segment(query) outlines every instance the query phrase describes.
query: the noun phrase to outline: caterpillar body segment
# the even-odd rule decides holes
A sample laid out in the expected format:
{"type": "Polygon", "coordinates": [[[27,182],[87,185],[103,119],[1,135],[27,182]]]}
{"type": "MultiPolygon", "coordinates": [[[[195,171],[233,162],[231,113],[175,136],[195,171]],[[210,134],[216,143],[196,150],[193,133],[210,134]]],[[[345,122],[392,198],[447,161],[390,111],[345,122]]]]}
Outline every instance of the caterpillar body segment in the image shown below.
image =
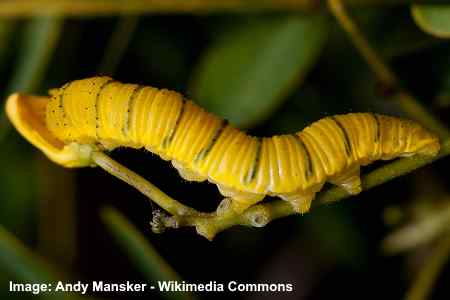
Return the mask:
{"type": "Polygon", "coordinates": [[[205,111],[176,92],[132,84],[122,84],[108,77],[94,77],[88,79],[72,81],[60,88],[51,91],[51,98],[47,105],[46,122],[49,131],[58,139],[67,144],[89,145],[111,149],[118,147],[145,148],[171,162],[183,178],[192,181],[208,180],[217,185],[222,195],[233,200],[232,206],[238,213],[260,201],[267,195],[280,197],[290,202],[297,211],[302,213],[308,211],[311,203],[317,193],[327,181],[342,187],[352,194],[361,192],[360,167],[380,159],[384,160],[417,154],[436,155],[439,150],[438,138],[412,121],[370,113],[354,113],[323,118],[295,134],[259,138],[247,135],[221,119],[205,111]]]}

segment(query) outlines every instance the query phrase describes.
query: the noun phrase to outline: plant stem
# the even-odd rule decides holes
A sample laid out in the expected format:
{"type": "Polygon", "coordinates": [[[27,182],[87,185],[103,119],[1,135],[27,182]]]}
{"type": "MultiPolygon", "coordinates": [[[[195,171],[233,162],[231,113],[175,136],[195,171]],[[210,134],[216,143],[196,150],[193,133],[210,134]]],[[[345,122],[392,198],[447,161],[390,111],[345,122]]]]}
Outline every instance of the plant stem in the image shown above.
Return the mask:
{"type": "MultiPolygon", "coordinates": [[[[363,191],[364,191],[382,184],[395,178],[411,172],[436,160],[450,154],[450,138],[442,143],[441,151],[438,156],[433,157],[415,156],[408,158],[399,159],[377,169],[366,175],[361,177],[363,191]]],[[[252,214],[252,210],[257,209],[257,206],[265,206],[270,213],[269,222],[275,219],[295,214],[290,204],[284,201],[279,200],[270,203],[258,205],[251,208],[244,212],[244,215],[252,214]]],[[[319,193],[312,203],[312,208],[325,204],[336,202],[352,196],[340,187],[334,187],[319,193]]],[[[238,222],[233,225],[239,224],[238,222]]]]}
{"type": "Polygon", "coordinates": [[[375,50],[370,46],[367,40],[348,14],[344,6],[340,0],[327,0],[331,12],[349,36],[355,47],[357,48],[372,70],[383,84],[389,87],[397,86],[397,80],[395,76],[383,61],[379,57],[375,50]]]}
{"type": "Polygon", "coordinates": [[[147,197],[155,202],[161,207],[173,215],[183,216],[183,215],[195,213],[195,210],[188,207],[175,200],[164,193],[155,186],[134,172],[117,162],[102,152],[94,152],[92,155],[92,160],[99,166],[112,175],[124,181],[138,190],[147,197]]]}
{"type": "MultiPolygon", "coordinates": [[[[73,16],[97,16],[154,13],[207,13],[230,12],[253,12],[281,10],[288,11],[308,11],[323,8],[322,1],[318,0],[208,0],[130,0],[126,1],[106,0],[79,0],[75,1],[71,0],[50,0],[32,1],[4,0],[0,2],[0,17],[26,17],[40,15],[50,15],[55,14],[73,16]]],[[[435,3],[440,2],[437,0],[346,0],[345,3],[350,5],[359,6],[394,5],[417,3],[435,3]]]]}
{"type": "MultiPolygon", "coordinates": [[[[173,215],[173,217],[165,219],[167,227],[195,226],[198,233],[210,240],[219,232],[236,225],[241,225],[257,227],[261,227],[275,219],[295,214],[290,204],[286,201],[278,200],[253,206],[240,215],[234,212],[229,206],[229,200],[225,199],[214,213],[202,213],[182,204],[168,196],[149,182],[132,171],[121,165],[101,152],[94,152],[93,161],[108,172],[131,185],[173,215]]],[[[381,167],[362,177],[362,186],[364,191],[403,175],[450,154],[450,138],[442,142],[440,155],[433,157],[416,156],[400,159],[381,167]]],[[[336,202],[351,196],[346,191],[338,187],[334,187],[318,194],[311,207],[336,202]]]]}
{"type": "Polygon", "coordinates": [[[440,272],[445,265],[450,256],[450,236],[448,233],[445,237],[444,235],[441,240],[439,240],[436,246],[430,254],[428,260],[424,261],[422,269],[419,272],[410,289],[407,293],[406,298],[408,300],[419,300],[428,299],[433,286],[440,272]]]}
{"type": "Polygon", "coordinates": [[[395,92],[392,99],[395,99],[404,112],[408,114],[412,118],[418,121],[428,128],[436,133],[442,138],[446,138],[450,137],[450,132],[448,128],[438,120],[418,101],[409,93],[400,87],[398,79],[394,73],[373,48],[355,23],[348,14],[342,0],[327,0],[328,5],[330,10],[345,31],[348,35],[355,47],[360,53],[374,73],[378,80],[386,90],[395,92]]]}

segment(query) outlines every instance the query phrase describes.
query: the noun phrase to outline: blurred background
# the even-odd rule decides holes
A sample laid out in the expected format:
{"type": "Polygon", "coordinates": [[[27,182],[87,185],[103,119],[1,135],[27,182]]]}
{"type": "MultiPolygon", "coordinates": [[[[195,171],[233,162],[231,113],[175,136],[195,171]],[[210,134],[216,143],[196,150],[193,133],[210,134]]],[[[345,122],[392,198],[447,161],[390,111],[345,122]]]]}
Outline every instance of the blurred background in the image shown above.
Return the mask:
{"type": "MultiPolygon", "coordinates": [[[[209,299],[235,297],[241,299],[326,299],[331,297],[401,299],[410,296],[421,272],[434,263],[440,271],[425,276],[433,287],[428,293],[429,299],[448,299],[450,295],[448,253],[450,218],[448,158],[336,204],[319,207],[304,216],[293,216],[274,221],[263,228],[234,227],[221,233],[211,243],[190,228],[171,230],[159,235],[152,233],[149,223],[152,210],[148,200],[134,189],[98,168],[67,170],[51,163],[14,130],[2,112],[0,135],[0,298],[5,299],[27,299],[31,294],[8,292],[8,282],[46,282],[56,280],[84,281],[101,280],[115,283],[129,281],[154,283],[158,280],[179,278],[188,282],[279,282],[294,283],[293,293],[160,293],[153,291],[142,294],[118,293],[91,294],[92,298],[113,299],[148,297],[155,299],[209,299]]],[[[366,111],[408,117],[377,80],[348,37],[325,7],[290,4],[250,1],[214,7],[213,1],[191,6],[176,1],[161,10],[150,1],[130,1],[143,4],[134,8],[113,1],[97,1],[101,6],[90,6],[89,2],[65,1],[67,9],[47,0],[37,7],[27,1],[4,1],[0,6],[0,89],[2,102],[14,91],[42,94],[69,81],[99,74],[110,75],[120,81],[176,90],[253,135],[267,136],[298,131],[308,124],[327,115],[366,111]]],[[[448,124],[450,107],[450,43],[444,36],[450,32],[450,6],[442,6],[430,12],[430,7],[415,8],[423,15],[413,18],[409,4],[382,6],[373,1],[371,6],[350,7],[350,12],[366,37],[399,77],[402,85],[439,119],[448,124]]],[[[146,178],[172,197],[200,210],[213,211],[222,198],[213,184],[183,181],[171,165],[148,152],[123,148],[111,153],[112,157],[146,178]]],[[[384,163],[376,163],[361,170],[366,173],[384,163]]],[[[81,298],[78,294],[57,296],[81,298]]]]}

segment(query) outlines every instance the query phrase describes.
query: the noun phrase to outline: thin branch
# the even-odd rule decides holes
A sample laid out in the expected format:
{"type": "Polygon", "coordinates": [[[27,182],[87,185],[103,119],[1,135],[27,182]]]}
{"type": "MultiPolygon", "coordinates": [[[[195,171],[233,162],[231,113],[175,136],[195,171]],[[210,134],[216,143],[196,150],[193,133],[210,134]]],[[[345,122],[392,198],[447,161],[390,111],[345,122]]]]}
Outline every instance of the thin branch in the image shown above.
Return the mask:
{"type": "Polygon", "coordinates": [[[423,263],[423,265],[406,296],[406,300],[421,300],[428,299],[432,290],[434,284],[440,272],[450,257],[450,235],[448,235],[439,240],[435,248],[429,256],[428,260],[423,263]]]}
{"type": "Polygon", "coordinates": [[[349,15],[346,10],[342,0],[327,0],[328,5],[330,10],[342,27],[346,32],[354,45],[371,69],[381,84],[389,91],[394,91],[393,99],[397,101],[402,110],[412,118],[418,121],[431,130],[437,133],[442,138],[446,138],[450,137],[450,130],[438,120],[416,99],[399,85],[399,81],[396,75],[378,54],[370,44],[358,27],[349,15]]]}
{"type": "Polygon", "coordinates": [[[378,56],[375,50],[369,45],[367,40],[347,13],[344,6],[340,0],[328,0],[328,3],[330,10],[351,39],[354,45],[369,65],[369,66],[379,79],[385,86],[392,87],[398,84],[396,76],[378,56]]]}
{"type": "MultiPolygon", "coordinates": [[[[130,0],[126,1],[106,0],[79,0],[75,1],[71,0],[48,0],[34,1],[4,0],[0,2],[0,17],[26,17],[40,15],[49,15],[54,14],[70,16],[99,16],[152,13],[204,13],[237,12],[286,11],[309,11],[322,8],[324,6],[320,0],[213,0],[130,0]]],[[[345,0],[346,4],[359,6],[395,5],[417,3],[439,3],[439,0],[345,0]]]]}
{"type": "MultiPolygon", "coordinates": [[[[210,240],[217,233],[229,227],[236,225],[241,225],[261,227],[276,219],[296,214],[291,205],[285,201],[277,200],[269,203],[257,205],[250,208],[241,215],[236,215],[217,216],[215,220],[210,219],[211,230],[206,232],[211,233],[210,240]],[[213,229],[217,229],[216,233],[213,229]]],[[[416,156],[408,158],[399,159],[395,161],[377,169],[362,177],[362,186],[364,191],[382,184],[395,178],[411,172],[440,158],[444,157],[450,154],[450,138],[442,143],[441,153],[438,156],[430,158],[431,157],[416,156]]],[[[335,187],[319,193],[312,204],[312,208],[325,204],[336,202],[352,196],[340,187],[335,187]]]]}
{"type": "MultiPolygon", "coordinates": [[[[239,225],[258,227],[264,226],[271,221],[279,218],[295,214],[290,204],[285,201],[279,200],[253,206],[240,215],[234,212],[230,207],[230,199],[224,199],[215,213],[202,213],[183,205],[165,194],[149,182],[130,170],[116,162],[103,153],[97,152],[93,154],[94,162],[111,174],[133,186],[174,216],[160,219],[167,227],[195,226],[199,234],[210,240],[218,233],[232,226],[239,225]]],[[[400,159],[381,167],[362,177],[362,186],[364,191],[403,175],[450,154],[450,138],[442,143],[440,155],[433,157],[416,156],[400,159]]],[[[318,194],[313,203],[313,207],[338,201],[350,197],[346,191],[338,187],[334,187],[318,194]]]]}
{"type": "Polygon", "coordinates": [[[192,214],[196,211],[184,205],[170,197],[160,190],[155,186],[134,172],[128,169],[124,166],[118,163],[102,152],[94,152],[92,155],[92,160],[103,169],[112,175],[122,180],[135,188],[150,199],[157,203],[161,207],[173,215],[178,215],[182,216],[188,214],[192,214]]]}

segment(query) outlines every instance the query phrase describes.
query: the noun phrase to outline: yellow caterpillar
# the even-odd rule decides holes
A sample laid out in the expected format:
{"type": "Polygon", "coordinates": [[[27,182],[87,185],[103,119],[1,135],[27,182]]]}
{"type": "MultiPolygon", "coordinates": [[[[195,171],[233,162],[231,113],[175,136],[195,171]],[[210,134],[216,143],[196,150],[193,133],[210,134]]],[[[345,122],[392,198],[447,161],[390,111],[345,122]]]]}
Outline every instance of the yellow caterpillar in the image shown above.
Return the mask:
{"type": "Polygon", "coordinates": [[[70,82],[61,87],[50,91],[51,99],[43,105],[34,105],[40,109],[45,109],[46,125],[52,136],[66,145],[64,154],[55,154],[34,140],[32,135],[23,129],[15,117],[18,107],[11,97],[7,106],[8,115],[19,130],[53,160],[67,167],[79,167],[89,165],[89,154],[92,149],[112,149],[119,147],[145,148],[166,160],[170,160],[183,178],[192,181],[208,180],[217,185],[222,195],[232,199],[232,208],[239,212],[260,201],[267,195],[277,196],[290,202],[299,213],[307,212],[315,195],[327,181],[342,187],[352,194],[361,192],[360,167],[379,159],[387,160],[397,157],[417,154],[436,155],[440,147],[437,137],[412,121],[370,113],[354,113],[323,118],[295,134],[259,138],[250,136],[232,126],[225,121],[205,111],[176,92],[133,84],[123,84],[108,77],[94,77],[70,82]]]}

